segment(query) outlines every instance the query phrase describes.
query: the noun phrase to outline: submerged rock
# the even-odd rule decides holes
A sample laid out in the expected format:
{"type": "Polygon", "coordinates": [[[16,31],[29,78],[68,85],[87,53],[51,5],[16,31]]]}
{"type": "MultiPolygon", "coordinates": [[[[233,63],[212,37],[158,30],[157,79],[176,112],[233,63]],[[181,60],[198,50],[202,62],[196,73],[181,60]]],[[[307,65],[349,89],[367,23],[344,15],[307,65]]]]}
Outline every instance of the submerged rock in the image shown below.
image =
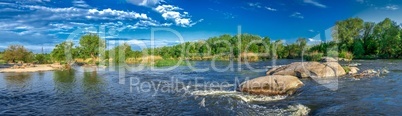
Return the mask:
{"type": "Polygon", "coordinates": [[[297,89],[301,88],[304,84],[296,77],[292,76],[273,75],[271,76],[266,76],[260,77],[244,82],[240,85],[240,91],[252,94],[263,95],[271,95],[269,96],[276,95],[290,95],[294,93],[297,89]]]}
{"type": "Polygon", "coordinates": [[[322,63],[316,62],[295,62],[288,65],[282,67],[270,69],[267,73],[267,75],[288,75],[295,76],[300,78],[315,77],[325,78],[326,77],[336,77],[341,76],[346,74],[345,70],[342,67],[338,62],[326,62],[322,63]]]}
{"type": "Polygon", "coordinates": [[[359,78],[370,77],[374,76],[378,76],[380,74],[378,72],[373,69],[370,69],[362,71],[362,73],[352,75],[354,76],[352,77],[359,78]]]}
{"type": "Polygon", "coordinates": [[[349,67],[350,71],[349,70],[349,74],[357,74],[360,69],[356,67],[349,67]]]}

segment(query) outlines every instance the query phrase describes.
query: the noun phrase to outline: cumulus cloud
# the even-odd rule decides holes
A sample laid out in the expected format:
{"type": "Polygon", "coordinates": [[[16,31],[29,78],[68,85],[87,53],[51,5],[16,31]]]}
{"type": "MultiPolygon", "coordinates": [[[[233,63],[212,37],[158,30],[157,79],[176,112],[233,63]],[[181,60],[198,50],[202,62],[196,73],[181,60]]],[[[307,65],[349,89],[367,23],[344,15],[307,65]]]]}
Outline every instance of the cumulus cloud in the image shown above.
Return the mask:
{"type": "MultiPolygon", "coordinates": [[[[176,25],[184,27],[190,27],[197,23],[197,22],[194,22],[190,19],[191,17],[188,12],[183,11],[183,9],[179,7],[171,5],[160,5],[153,9],[156,11],[162,14],[162,17],[166,20],[172,20],[174,21],[176,25]],[[182,11],[184,12],[179,12],[182,11]]],[[[199,22],[201,21],[197,21],[199,22]]]]}
{"type": "Polygon", "coordinates": [[[297,18],[304,19],[304,17],[300,12],[296,12],[292,14],[289,16],[291,17],[297,18]]]}
{"type": "Polygon", "coordinates": [[[312,5],[323,8],[326,8],[327,6],[316,1],[312,0],[304,0],[304,3],[312,4],[312,5]]]}
{"type": "Polygon", "coordinates": [[[0,13],[2,13],[2,17],[0,17],[0,35],[2,36],[0,39],[3,43],[3,45],[8,45],[17,42],[25,45],[44,44],[48,44],[53,46],[69,36],[74,31],[78,29],[85,29],[79,34],[83,34],[90,31],[95,33],[95,31],[87,29],[95,27],[97,30],[99,26],[106,26],[106,31],[101,34],[106,34],[105,37],[118,37],[118,33],[122,31],[132,31],[136,29],[148,29],[151,27],[166,27],[174,25],[185,27],[190,27],[202,21],[203,19],[196,21],[191,20],[190,14],[179,7],[172,5],[162,5],[158,4],[163,0],[154,1],[148,0],[141,0],[138,5],[148,6],[163,18],[162,20],[155,20],[147,14],[134,11],[124,10],[120,10],[109,8],[96,8],[91,6],[82,0],[65,1],[72,3],[71,6],[57,6],[49,5],[45,2],[52,2],[48,0],[26,0],[26,1],[18,3],[10,1],[11,2],[0,2],[0,13]],[[114,34],[110,34],[109,30],[115,30],[114,34]]]}

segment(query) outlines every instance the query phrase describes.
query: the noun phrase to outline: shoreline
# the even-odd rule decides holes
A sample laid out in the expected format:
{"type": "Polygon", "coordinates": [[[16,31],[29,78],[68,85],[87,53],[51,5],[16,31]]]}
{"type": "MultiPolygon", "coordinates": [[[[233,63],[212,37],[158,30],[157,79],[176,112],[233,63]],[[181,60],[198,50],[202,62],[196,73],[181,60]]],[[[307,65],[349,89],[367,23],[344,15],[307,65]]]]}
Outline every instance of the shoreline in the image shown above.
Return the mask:
{"type": "Polygon", "coordinates": [[[0,73],[19,73],[32,72],[36,72],[49,71],[60,70],[62,66],[60,65],[56,65],[58,66],[51,64],[44,64],[36,65],[33,67],[17,68],[13,68],[12,69],[13,65],[8,64],[4,64],[0,66],[0,73]]]}

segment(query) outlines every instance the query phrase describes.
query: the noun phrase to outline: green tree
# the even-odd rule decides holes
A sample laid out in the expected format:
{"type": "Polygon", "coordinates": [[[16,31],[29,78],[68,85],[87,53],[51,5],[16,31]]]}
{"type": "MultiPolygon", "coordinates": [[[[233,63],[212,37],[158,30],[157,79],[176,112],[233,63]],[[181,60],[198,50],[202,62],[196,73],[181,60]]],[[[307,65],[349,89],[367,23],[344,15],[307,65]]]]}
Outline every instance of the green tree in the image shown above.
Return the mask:
{"type": "Polygon", "coordinates": [[[380,43],[379,47],[380,51],[381,51],[379,55],[384,58],[387,58],[398,57],[397,52],[401,51],[401,46],[400,48],[401,41],[400,32],[400,28],[395,22],[388,18],[386,18],[381,22],[376,25],[374,29],[374,34],[377,39],[379,39],[379,43],[380,43]]]}
{"type": "Polygon", "coordinates": [[[130,45],[126,43],[125,42],[124,44],[117,46],[114,48],[113,49],[114,53],[115,51],[115,56],[110,56],[108,57],[112,58],[115,63],[125,63],[126,59],[130,57],[132,57],[133,52],[130,45]],[[122,59],[119,57],[123,57],[124,56],[124,59],[122,59]],[[123,56],[121,56],[122,54],[123,56]]]}
{"type": "Polygon", "coordinates": [[[363,44],[361,40],[359,39],[357,40],[355,40],[353,46],[353,55],[357,57],[357,58],[361,58],[364,54],[365,51],[364,50],[363,44]]]}
{"type": "Polygon", "coordinates": [[[8,47],[4,52],[4,54],[3,59],[9,62],[14,62],[14,63],[18,61],[22,61],[27,63],[28,62],[32,62],[33,60],[33,53],[27,50],[24,46],[20,45],[12,45],[8,47]]]}
{"type": "Polygon", "coordinates": [[[80,46],[80,54],[84,56],[84,58],[88,58],[88,56],[90,56],[94,62],[92,63],[96,63],[95,61],[101,54],[100,55],[101,51],[99,50],[105,49],[105,41],[102,39],[96,34],[89,34],[82,36],[79,42],[80,46]]]}
{"type": "Polygon", "coordinates": [[[375,23],[371,22],[365,22],[364,25],[364,31],[362,36],[363,46],[365,51],[365,55],[377,55],[379,53],[378,48],[379,44],[378,46],[378,42],[374,37],[373,32],[374,28],[376,25],[375,23]]]}
{"type": "Polygon", "coordinates": [[[63,42],[59,44],[55,46],[55,47],[51,53],[50,54],[51,59],[54,61],[58,62],[62,62],[67,60],[67,55],[70,54],[71,54],[71,58],[74,59],[78,54],[76,53],[74,48],[73,47],[73,43],[71,42],[63,42]]]}
{"type": "Polygon", "coordinates": [[[353,40],[359,36],[363,28],[363,24],[364,22],[362,19],[358,18],[349,18],[349,19],[342,21],[340,21],[336,22],[336,27],[334,28],[336,32],[336,33],[333,34],[334,39],[338,41],[341,50],[345,50],[350,51],[351,49],[351,45],[353,44],[353,40]]]}
{"type": "Polygon", "coordinates": [[[44,64],[49,63],[50,59],[50,58],[49,54],[36,54],[35,57],[35,62],[39,63],[40,64],[44,64]]]}

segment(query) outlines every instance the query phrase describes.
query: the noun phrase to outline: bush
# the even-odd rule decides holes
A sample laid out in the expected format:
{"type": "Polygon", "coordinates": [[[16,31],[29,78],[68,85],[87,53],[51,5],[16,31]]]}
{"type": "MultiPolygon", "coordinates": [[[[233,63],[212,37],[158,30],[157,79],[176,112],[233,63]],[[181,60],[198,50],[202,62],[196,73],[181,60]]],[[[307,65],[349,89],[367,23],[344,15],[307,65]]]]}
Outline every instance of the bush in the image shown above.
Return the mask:
{"type": "Polygon", "coordinates": [[[346,66],[342,66],[346,73],[348,74],[350,71],[350,67],[346,66]]]}
{"type": "Polygon", "coordinates": [[[309,53],[309,54],[304,56],[305,60],[310,61],[317,61],[321,60],[322,56],[323,58],[323,53],[319,53],[318,51],[316,51],[309,53]]]}
{"type": "Polygon", "coordinates": [[[22,61],[27,62],[25,63],[32,62],[34,60],[34,56],[32,52],[28,51],[24,46],[20,45],[12,45],[8,47],[5,51],[3,56],[3,60],[8,61],[15,62],[22,61]]]}
{"type": "Polygon", "coordinates": [[[337,51],[333,50],[329,51],[327,53],[328,58],[329,57],[333,57],[334,58],[338,57],[339,53],[337,51]]]}
{"type": "Polygon", "coordinates": [[[339,58],[343,58],[348,60],[352,60],[353,58],[353,54],[350,52],[341,51],[343,52],[339,53],[339,58]]]}
{"type": "Polygon", "coordinates": [[[35,62],[41,64],[46,64],[50,63],[50,55],[46,54],[36,54],[35,57],[35,62]]]}

